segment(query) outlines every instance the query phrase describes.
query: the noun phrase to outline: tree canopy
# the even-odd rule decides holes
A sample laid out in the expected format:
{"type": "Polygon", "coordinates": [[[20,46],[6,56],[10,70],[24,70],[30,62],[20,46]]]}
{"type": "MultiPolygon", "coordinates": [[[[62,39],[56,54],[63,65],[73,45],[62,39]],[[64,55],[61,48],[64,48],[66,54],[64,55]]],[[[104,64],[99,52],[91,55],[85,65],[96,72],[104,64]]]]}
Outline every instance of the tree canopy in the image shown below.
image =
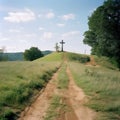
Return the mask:
{"type": "Polygon", "coordinates": [[[106,56],[111,58],[117,61],[118,66],[120,67],[120,0],[106,0],[103,5],[97,8],[88,19],[88,22],[89,30],[84,33],[84,38],[83,42],[86,44],[87,44],[92,47],[92,54],[98,55],[101,56],[106,56]]]}
{"type": "Polygon", "coordinates": [[[25,50],[24,54],[24,58],[27,60],[33,61],[34,60],[38,58],[43,57],[43,55],[41,51],[36,47],[32,47],[28,50],[25,50]]]}

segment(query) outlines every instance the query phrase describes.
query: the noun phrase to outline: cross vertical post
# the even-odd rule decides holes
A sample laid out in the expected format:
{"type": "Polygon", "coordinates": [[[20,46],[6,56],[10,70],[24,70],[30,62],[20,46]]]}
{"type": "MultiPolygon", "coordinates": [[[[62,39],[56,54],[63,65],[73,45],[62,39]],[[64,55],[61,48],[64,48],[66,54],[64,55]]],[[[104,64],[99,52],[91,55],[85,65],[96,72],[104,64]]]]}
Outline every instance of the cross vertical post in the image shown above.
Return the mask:
{"type": "Polygon", "coordinates": [[[61,46],[61,52],[63,52],[63,44],[65,44],[65,42],[63,40],[60,42],[61,46]]]}

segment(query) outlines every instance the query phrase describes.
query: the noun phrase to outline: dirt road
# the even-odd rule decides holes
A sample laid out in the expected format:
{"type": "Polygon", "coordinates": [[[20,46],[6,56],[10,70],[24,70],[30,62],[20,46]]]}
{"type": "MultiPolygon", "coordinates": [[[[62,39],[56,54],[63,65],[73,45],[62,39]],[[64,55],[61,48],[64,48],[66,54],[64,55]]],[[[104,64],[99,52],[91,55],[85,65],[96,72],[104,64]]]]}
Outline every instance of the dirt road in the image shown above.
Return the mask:
{"type": "MultiPolygon", "coordinates": [[[[67,66],[66,72],[68,76],[69,80],[69,82],[68,89],[64,91],[62,97],[63,95],[63,101],[69,108],[69,110],[60,115],[58,119],[57,117],[56,120],[94,120],[95,114],[96,116],[95,112],[88,108],[84,106],[84,104],[87,100],[87,98],[82,89],[79,88],[75,83],[71,73],[69,67],[67,66]]],[[[53,95],[57,93],[58,94],[62,94],[58,92],[57,84],[57,80],[58,72],[56,72],[48,84],[43,92],[29,108],[23,112],[22,111],[21,117],[17,120],[44,120],[45,115],[46,117],[46,112],[49,106],[53,95]]],[[[63,111],[61,110],[57,111],[59,112],[63,111]]]]}
{"type": "Polygon", "coordinates": [[[68,94],[69,92],[68,97],[69,104],[73,109],[73,110],[75,113],[77,117],[77,119],[65,119],[68,120],[93,120],[95,116],[95,112],[88,108],[89,107],[84,106],[84,102],[85,103],[88,101],[87,98],[82,89],[79,88],[75,83],[69,68],[67,68],[67,73],[69,77],[69,81],[70,81],[69,83],[68,94]]]}
{"type": "Polygon", "coordinates": [[[46,114],[47,108],[49,107],[50,101],[52,97],[55,92],[56,88],[57,84],[56,86],[57,73],[57,71],[53,76],[49,83],[47,85],[43,92],[42,92],[34,102],[34,103],[31,104],[31,106],[27,107],[21,114],[20,118],[17,120],[44,120],[44,118],[46,114]]]}

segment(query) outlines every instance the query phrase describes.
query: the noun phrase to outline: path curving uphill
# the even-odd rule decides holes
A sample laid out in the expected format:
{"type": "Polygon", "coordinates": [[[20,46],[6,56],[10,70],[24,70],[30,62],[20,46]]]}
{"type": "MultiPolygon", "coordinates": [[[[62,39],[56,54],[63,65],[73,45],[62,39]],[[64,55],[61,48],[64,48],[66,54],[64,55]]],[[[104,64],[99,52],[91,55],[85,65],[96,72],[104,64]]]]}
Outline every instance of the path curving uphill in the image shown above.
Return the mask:
{"type": "MultiPolygon", "coordinates": [[[[82,89],[78,87],[75,83],[71,73],[70,69],[68,65],[68,63],[66,59],[64,59],[64,63],[67,67],[66,66],[66,71],[63,72],[66,72],[69,80],[68,87],[64,91],[60,92],[59,88],[57,87],[58,81],[58,77],[59,71],[61,68],[54,74],[52,78],[49,82],[44,90],[33,103],[22,112],[20,118],[17,120],[44,120],[46,116],[47,111],[50,105],[53,95],[57,93],[60,96],[62,96],[62,103],[63,103],[70,109],[63,112],[64,107],[63,109],[58,109],[59,114],[60,115],[53,119],[56,120],[94,120],[96,113],[92,110],[85,106],[84,105],[84,104],[87,100],[87,98],[82,89]]],[[[57,111],[52,111],[55,112],[57,111]]]]}
{"type": "Polygon", "coordinates": [[[52,97],[55,92],[56,88],[56,83],[57,75],[57,71],[53,76],[49,83],[47,85],[43,92],[40,94],[34,102],[34,103],[31,104],[31,106],[27,107],[21,114],[20,118],[17,120],[44,120],[44,118],[46,114],[46,112],[50,103],[52,97]]]}

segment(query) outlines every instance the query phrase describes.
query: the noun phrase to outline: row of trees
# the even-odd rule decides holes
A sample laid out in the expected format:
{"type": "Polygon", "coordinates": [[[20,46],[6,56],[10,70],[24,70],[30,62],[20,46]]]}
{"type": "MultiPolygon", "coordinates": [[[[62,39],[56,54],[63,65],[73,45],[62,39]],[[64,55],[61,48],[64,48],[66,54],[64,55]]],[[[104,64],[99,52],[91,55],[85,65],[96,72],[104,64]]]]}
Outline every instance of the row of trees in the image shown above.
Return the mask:
{"type": "Polygon", "coordinates": [[[92,54],[98,55],[101,56],[105,56],[109,57],[117,62],[118,67],[120,67],[120,0],[106,0],[103,5],[97,8],[89,18],[88,17],[89,23],[88,21],[89,30],[84,33],[84,38],[83,42],[86,44],[87,44],[92,47],[92,54]]]}

